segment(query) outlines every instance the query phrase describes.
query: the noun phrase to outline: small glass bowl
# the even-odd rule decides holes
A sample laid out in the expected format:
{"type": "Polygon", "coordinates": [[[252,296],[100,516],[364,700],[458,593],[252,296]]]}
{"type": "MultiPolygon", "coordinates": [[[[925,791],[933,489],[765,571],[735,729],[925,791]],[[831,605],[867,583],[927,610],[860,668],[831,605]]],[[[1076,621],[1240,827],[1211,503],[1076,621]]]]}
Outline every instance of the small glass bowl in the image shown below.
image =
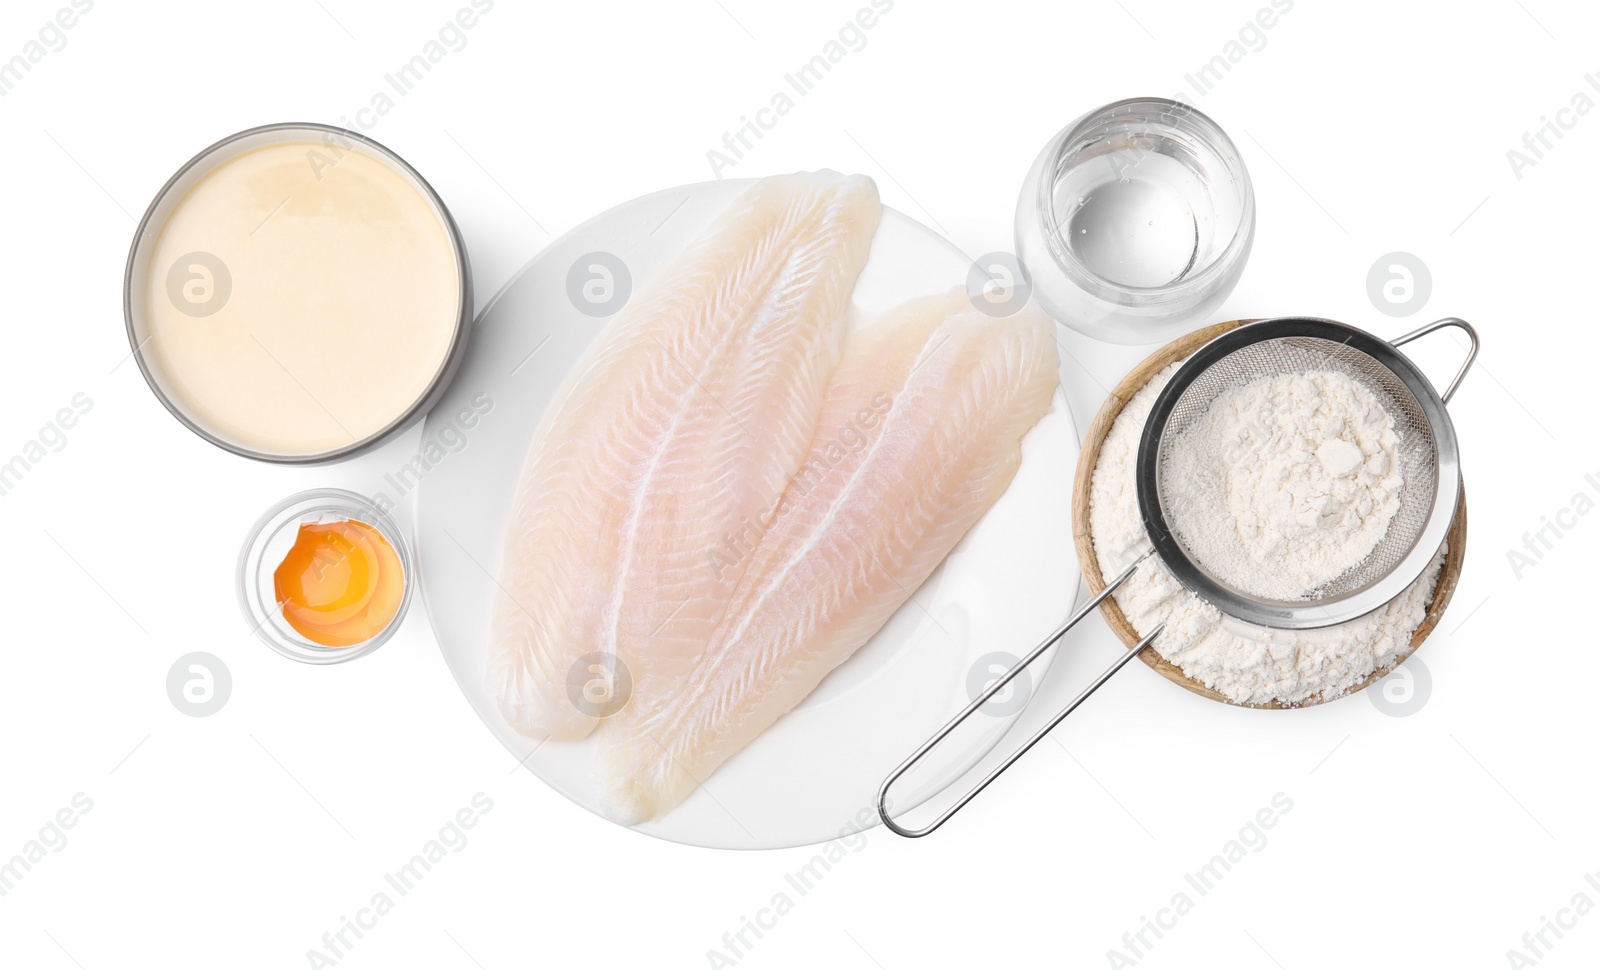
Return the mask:
{"type": "Polygon", "coordinates": [[[266,512],[255,524],[244,543],[238,563],[238,592],[242,611],[254,634],[279,654],[304,663],[331,664],[344,662],[370,654],[386,642],[401,625],[410,603],[414,576],[409,548],[393,519],[370,499],[350,490],[327,488],[293,494],[266,512]],[[362,522],[375,528],[396,552],[402,567],[402,596],[395,615],[385,627],[369,639],[349,646],[331,647],[315,643],[299,633],[284,618],[275,593],[274,572],[294,545],[301,523],[345,520],[362,522]]]}
{"type": "Polygon", "coordinates": [[[1096,339],[1123,344],[1153,343],[1178,337],[1219,306],[1239,280],[1252,245],[1256,210],[1250,178],[1235,145],[1215,122],[1188,104],[1159,98],[1136,98],[1113,103],[1089,112],[1058,133],[1042,150],[1023,185],[1016,215],[1016,254],[1041,305],[1061,323],[1096,339]]]}

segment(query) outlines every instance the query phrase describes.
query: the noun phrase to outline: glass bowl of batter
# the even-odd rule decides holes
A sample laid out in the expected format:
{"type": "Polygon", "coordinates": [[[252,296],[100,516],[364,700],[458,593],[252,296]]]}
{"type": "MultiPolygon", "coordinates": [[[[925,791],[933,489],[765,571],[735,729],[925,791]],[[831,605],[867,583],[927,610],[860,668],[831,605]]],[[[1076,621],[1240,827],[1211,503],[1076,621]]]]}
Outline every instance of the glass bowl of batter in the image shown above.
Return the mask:
{"type": "Polygon", "coordinates": [[[473,306],[465,243],[438,193],[398,155],[355,131],[301,122],[255,128],[222,139],[185,164],[157,194],[136,231],[125,275],[124,310],[132,355],[161,404],[199,436],[238,455],[275,463],[318,463],[348,457],[395,436],[428,411],[453,376],[467,345],[473,306]]]}

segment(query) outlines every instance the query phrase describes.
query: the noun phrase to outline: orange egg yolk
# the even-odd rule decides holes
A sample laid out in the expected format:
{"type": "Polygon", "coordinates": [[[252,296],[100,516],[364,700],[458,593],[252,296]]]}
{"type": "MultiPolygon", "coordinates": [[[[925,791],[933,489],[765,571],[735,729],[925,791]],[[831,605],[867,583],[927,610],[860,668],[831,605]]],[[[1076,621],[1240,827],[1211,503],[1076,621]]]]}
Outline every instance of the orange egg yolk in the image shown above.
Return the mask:
{"type": "Polygon", "coordinates": [[[344,521],[300,524],[295,543],[274,573],[275,594],[287,622],[304,637],[322,646],[343,647],[363,643],[383,631],[396,616],[402,599],[405,579],[398,553],[378,530],[362,521],[344,521]]]}

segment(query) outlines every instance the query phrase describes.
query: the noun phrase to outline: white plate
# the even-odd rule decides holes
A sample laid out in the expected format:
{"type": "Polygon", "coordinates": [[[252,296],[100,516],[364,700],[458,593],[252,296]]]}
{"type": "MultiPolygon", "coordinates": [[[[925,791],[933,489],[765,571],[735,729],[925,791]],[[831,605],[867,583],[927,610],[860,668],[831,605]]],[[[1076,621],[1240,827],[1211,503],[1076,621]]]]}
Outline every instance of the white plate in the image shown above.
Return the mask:
{"type": "MultiPolygon", "coordinates": [[[[638,830],[681,843],[727,848],[780,847],[822,842],[877,823],[872,801],[883,777],[971,698],[969,681],[980,687],[1007,666],[998,660],[979,663],[996,651],[1019,655],[1059,623],[1072,606],[1080,580],[1071,537],[1069,499],[1079,442],[1069,408],[1058,390],[1052,411],[1025,438],[1023,465],[1007,492],[885,627],[798,707],[715,773],[686,803],[638,830]]],[[[502,289],[479,316],[470,352],[446,396],[428,417],[423,438],[460,448],[438,460],[419,487],[417,536],[423,599],[444,655],[467,698],[490,729],[530,770],[574,801],[598,812],[598,791],[589,772],[594,741],[538,743],[512,731],[499,715],[484,683],[488,617],[514,488],[535,428],[560,382],[608,320],[581,312],[569,294],[568,273],[588,253],[611,253],[627,267],[635,291],[704,229],[752,180],[731,180],[667,190],[628,202],[585,223],[548,247],[502,289]],[[446,429],[475,400],[487,412],[459,434],[446,429]]],[[[972,262],[947,240],[901,213],[887,209],[854,294],[853,327],[905,300],[963,283],[972,262]]],[[[1006,705],[1004,692],[991,703],[1008,716],[978,717],[979,726],[952,737],[952,753],[898,783],[896,813],[913,808],[977,762],[1006,732],[1027,698],[1006,705]]],[[[1044,675],[1045,656],[1031,673],[1035,682],[1044,675]]]]}

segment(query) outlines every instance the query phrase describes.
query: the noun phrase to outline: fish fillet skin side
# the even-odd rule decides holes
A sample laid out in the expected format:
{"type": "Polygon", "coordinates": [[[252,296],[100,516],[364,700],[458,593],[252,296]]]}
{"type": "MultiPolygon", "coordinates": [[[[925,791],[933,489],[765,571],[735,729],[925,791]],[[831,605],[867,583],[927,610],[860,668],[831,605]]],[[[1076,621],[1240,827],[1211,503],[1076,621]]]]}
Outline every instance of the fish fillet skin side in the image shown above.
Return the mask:
{"type": "Polygon", "coordinates": [[[598,681],[602,699],[621,662],[652,675],[646,650],[630,655],[620,641],[659,630],[681,656],[690,651],[681,638],[719,617],[743,564],[737,562],[719,578],[706,562],[712,530],[726,530],[733,519],[712,521],[707,510],[719,507],[736,519],[747,503],[771,500],[804,456],[829,371],[840,353],[851,290],[868,254],[882,209],[870,178],[822,172],[764,178],[740,195],[701,238],[649,282],[606,328],[563,384],[536,430],[513,502],[491,615],[487,685],[508,725],[531,738],[578,739],[597,724],[596,709],[576,702],[573,694],[598,681]],[[672,594],[684,608],[669,621],[660,601],[672,594]],[[688,576],[682,562],[697,557],[701,573],[688,576]]]}
{"type": "Polygon", "coordinates": [[[676,690],[664,693],[636,691],[629,705],[600,729],[597,769],[606,809],[618,821],[632,825],[658,816],[681,803],[721,765],[802,701],[827,674],[869,640],[924,581],[1007,488],[1021,462],[1021,440],[1047,410],[1059,381],[1052,322],[1033,306],[1003,319],[974,310],[963,291],[909,301],[852,339],[831,380],[809,454],[766,525],[721,622],[694,667],[676,690]]]}

